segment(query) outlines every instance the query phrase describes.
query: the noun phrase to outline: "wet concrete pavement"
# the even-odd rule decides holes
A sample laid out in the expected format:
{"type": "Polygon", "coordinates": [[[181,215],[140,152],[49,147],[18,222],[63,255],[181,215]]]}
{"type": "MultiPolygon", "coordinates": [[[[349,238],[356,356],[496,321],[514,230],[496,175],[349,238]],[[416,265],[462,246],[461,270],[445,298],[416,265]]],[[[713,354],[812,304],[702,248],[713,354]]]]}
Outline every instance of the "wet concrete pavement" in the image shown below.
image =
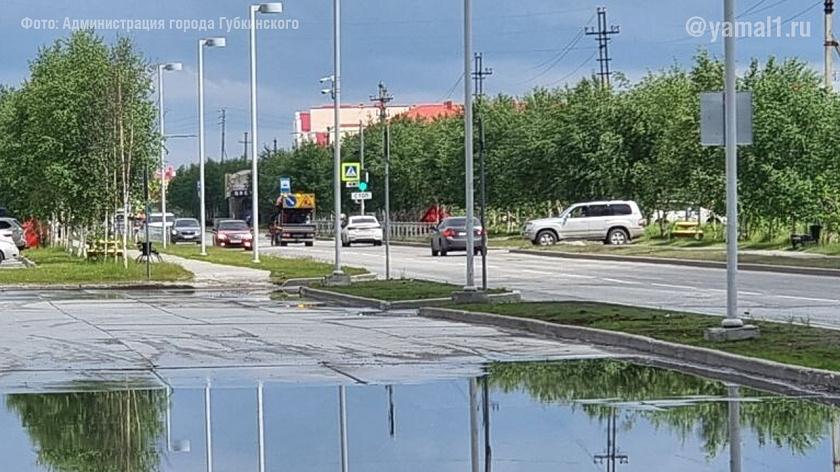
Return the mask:
{"type": "Polygon", "coordinates": [[[497,329],[395,314],[386,315],[271,301],[267,293],[173,292],[115,294],[86,292],[6,293],[0,301],[0,391],[52,389],[82,381],[102,381],[159,384],[176,380],[180,384],[203,383],[208,376],[221,383],[241,377],[257,377],[247,371],[260,370],[258,377],[296,382],[364,383],[458,376],[476,372],[487,362],[583,358],[609,356],[609,352],[589,346],[531,338],[497,329]]]}

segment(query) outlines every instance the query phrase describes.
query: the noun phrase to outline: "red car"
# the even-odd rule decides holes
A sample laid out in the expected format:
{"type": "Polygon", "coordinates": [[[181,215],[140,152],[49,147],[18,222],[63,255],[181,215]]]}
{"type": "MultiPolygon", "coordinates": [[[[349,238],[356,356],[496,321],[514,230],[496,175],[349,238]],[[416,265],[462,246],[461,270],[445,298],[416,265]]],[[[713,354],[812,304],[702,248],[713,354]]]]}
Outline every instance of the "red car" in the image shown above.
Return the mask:
{"type": "Polygon", "coordinates": [[[241,220],[223,220],[218,222],[217,226],[213,231],[213,240],[214,246],[223,247],[241,247],[247,250],[253,250],[253,238],[250,228],[246,222],[241,220]]]}

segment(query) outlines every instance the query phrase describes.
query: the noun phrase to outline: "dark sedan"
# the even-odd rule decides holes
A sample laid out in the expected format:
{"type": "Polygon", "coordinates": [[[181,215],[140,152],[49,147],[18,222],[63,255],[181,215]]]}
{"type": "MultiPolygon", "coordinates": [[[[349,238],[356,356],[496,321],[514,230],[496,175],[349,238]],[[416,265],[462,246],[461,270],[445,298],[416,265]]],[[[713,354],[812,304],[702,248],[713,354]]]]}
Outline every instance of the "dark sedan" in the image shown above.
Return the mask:
{"type": "MultiPolygon", "coordinates": [[[[467,251],[467,231],[466,218],[462,217],[452,217],[444,220],[435,228],[431,241],[431,252],[432,256],[447,256],[448,253],[454,251],[467,251]]],[[[486,243],[485,232],[482,227],[479,220],[475,219],[472,231],[474,231],[474,248],[475,254],[486,254],[487,248],[486,243]]]]}
{"type": "Polygon", "coordinates": [[[191,218],[180,218],[175,220],[172,228],[170,232],[170,239],[172,243],[189,242],[196,243],[200,243],[202,234],[200,223],[197,219],[191,218]]]}

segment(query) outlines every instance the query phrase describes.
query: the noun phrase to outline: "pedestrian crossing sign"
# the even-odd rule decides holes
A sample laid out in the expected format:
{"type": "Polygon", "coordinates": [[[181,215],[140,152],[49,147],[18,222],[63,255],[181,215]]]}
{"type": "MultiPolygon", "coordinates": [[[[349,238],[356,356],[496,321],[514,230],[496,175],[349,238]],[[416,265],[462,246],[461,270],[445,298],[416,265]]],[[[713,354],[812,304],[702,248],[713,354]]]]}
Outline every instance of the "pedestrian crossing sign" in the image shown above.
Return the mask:
{"type": "Polygon", "coordinates": [[[360,181],[361,174],[360,169],[360,163],[342,163],[342,182],[356,182],[360,181]]]}

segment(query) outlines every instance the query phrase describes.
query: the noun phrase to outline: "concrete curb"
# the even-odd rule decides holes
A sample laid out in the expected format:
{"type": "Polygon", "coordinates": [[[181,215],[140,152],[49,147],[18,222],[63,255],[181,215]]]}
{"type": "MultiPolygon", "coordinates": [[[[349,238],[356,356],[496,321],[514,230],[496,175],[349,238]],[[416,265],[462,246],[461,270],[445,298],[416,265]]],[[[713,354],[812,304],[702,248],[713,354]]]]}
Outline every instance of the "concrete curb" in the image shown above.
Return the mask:
{"type": "MultiPolygon", "coordinates": [[[[301,286],[299,292],[302,297],[324,302],[335,303],[350,307],[367,308],[372,308],[384,311],[395,310],[420,309],[424,307],[445,305],[453,303],[453,298],[447,298],[427,299],[419,300],[385,301],[338,293],[326,290],[316,289],[306,286],[301,286]]],[[[512,303],[521,301],[521,294],[517,291],[504,293],[488,295],[493,303],[512,303]]]]}
{"type": "MultiPolygon", "coordinates": [[[[685,266],[689,267],[722,269],[726,268],[726,262],[679,259],[633,256],[621,256],[597,254],[570,253],[559,251],[516,249],[509,249],[510,254],[518,254],[557,258],[587,260],[610,262],[622,262],[685,266]]],[[[739,263],[739,269],[746,271],[780,273],[788,274],[833,277],[840,277],[840,269],[833,269],[810,267],[786,266],[749,263],[739,263]]]]}
{"type": "MultiPolygon", "coordinates": [[[[47,285],[6,285],[0,286],[0,293],[5,292],[52,291],[72,291],[87,290],[110,291],[141,291],[164,290],[201,290],[200,286],[183,284],[150,283],[146,284],[105,285],[103,284],[69,284],[47,285]]],[[[232,288],[229,286],[218,286],[217,288],[232,288]]]]}
{"type": "MultiPolygon", "coordinates": [[[[316,277],[314,278],[306,278],[288,279],[279,286],[282,288],[294,288],[308,286],[314,283],[318,283],[323,281],[323,277],[316,277]]],[[[352,280],[357,282],[377,280],[376,274],[371,273],[369,274],[363,274],[354,276],[350,276],[352,280]]]]}
{"type": "Polygon", "coordinates": [[[604,346],[620,348],[657,356],[673,361],[681,361],[705,366],[720,370],[733,370],[743,374],[795,384],[822,388],[840,392],[840,372],[835,372],[794,366],[727,353],[710,349],[689,346],[660,341],[647,337],[597,329],[555,324],[541,321],[490,314],[429,307],[420,309],[420,316],[432,318],[492,326],[523,331],[551,338],[570,340],[604,346]]]}

